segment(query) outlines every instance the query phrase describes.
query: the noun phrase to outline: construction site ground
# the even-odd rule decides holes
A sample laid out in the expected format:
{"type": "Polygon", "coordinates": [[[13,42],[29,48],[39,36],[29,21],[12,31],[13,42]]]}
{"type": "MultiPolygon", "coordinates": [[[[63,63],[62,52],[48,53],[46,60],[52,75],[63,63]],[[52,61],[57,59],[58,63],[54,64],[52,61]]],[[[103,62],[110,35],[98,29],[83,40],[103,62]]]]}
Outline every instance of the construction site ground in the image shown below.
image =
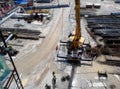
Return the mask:
{"type": "MultiPolygon", "coordinates": [[[[58,50],[56,50],[56,46],[60,44],[60,40],[67,41],[70,31],[75,30],[75,22],[73,10],[74,10],[74,0],[59,0],[61,1],[58,3],[65,4],[65,3],[70,5],[70,7],[66,8],[61,8],[53,9],[52,11],[53,15],[52,20],[48,23],[44,25],[40,25],[37,21],[37,26],[36,24],[32,24],[28,25],[25,21],[21,20],[19,22],[16,20],[12,20],[10,19],[1,26],[7,27],[11,27],[11,22],[13,26],[15,23],[19,23],[25,25],[28,29],[32,29],[33,28],[37,30],[40,30],[41,34],[40,35],[40,39],[38,40],[18,39],[10,41],[8,44],[13,44],[12,46],[18,50],[19,50],[19,53],[15,56],[13,58],[17,69],[20,75],[21,74],[22,75],[21,79],[25,89],[46,89],[45,86],[47,84],[51,86],[51,89],[120,89],[120,84],[119,86],[120,80],[120,70],[119,66],[114,66],[110,64],[105,64],[106,58],[104,55],[100,55],[92,62],[81,62],[81,65],[77,66],[78,65],[74,65],[64,62],[58,62],[57,54],[61,51],[61,54],[65,55],[65,47],[63,47],[59,46],[58,50]],[[103,78],[102,76],[99,80],[98,73],[98,72],[103,73],[107,72],[107,79],[103,78]],[[56,79],[56,85],[54,86],[53,87],[52,80],[53,77],[52,72],[55,71],[56,79]],[[70,80],[62,81],[61,80],[62,77],[66,76],[68,75],[70,76],[70,80]]],[[[118,12],[120,8],[119,4],[115,4],[113,0],[103,0],[105,1],[97,0],[81,0],[81,5],[85,5],[88,3],[99,3],[101,6],[101,8],[96,10],[95,11],[96,14],[109,14],[112,12],[118,12]]],[[[97,45],[96,43],[88,33],[85,28],[87,24],[85,18],[83,17],[82,16],[81,21],[82,36],[86,38],[85,43],[90,43],[93,47],[97,45]]],[[[51,3],[58,4],[56,3],[58,2],[54,1],[51,3]]],[[[11,89],[14,89],[14,86],[11,86],[11,89]]],[[[110,56],[113,60],[115,58],[111,56],[110,56]]],[[[116,59],[120,61],[120,58],[116,59]]]]}

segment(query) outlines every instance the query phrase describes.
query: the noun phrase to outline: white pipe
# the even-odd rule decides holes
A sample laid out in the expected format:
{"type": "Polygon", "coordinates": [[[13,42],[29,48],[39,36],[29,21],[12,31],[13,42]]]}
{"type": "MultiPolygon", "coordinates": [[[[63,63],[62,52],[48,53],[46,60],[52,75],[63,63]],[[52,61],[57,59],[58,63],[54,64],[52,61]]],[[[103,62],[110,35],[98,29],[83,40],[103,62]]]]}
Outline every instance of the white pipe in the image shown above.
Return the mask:
{"type": "Polygon", "coordinates": [[[6,21],[8,19],[14,14],[17,12],[14,12],[20,8],[21,7],[18,7],[16,8],[10,12],[6,14],[8,14],[8,16],[7,16],[0,21],[0,25],[6,21]]]}
{"type": "Polygon", "coordinates": [[[9,37],[4,41],[7,43],[13,35],[14,34],[10,34],[9,37]]]}
{"type": "MultiPolygon", "coordinates": [[[[10,34],[9,36],[5,41],[7,44],[8,42],[13,35],[14,34],[10,34]]],[[[0,45],[3,46],[5,44],[0,45]]]]}

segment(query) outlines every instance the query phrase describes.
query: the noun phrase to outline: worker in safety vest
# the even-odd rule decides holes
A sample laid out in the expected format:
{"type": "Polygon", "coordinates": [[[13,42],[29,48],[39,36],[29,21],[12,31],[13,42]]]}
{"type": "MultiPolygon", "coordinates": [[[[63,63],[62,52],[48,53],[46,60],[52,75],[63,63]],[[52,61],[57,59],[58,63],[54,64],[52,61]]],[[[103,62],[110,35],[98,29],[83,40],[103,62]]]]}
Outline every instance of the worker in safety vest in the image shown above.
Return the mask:
{"type": "Polygon", "coordinates": [[[52,74],[53,74],[53,83],[55,86],[56,82],[56,76],[54,70],[52,74]]]}

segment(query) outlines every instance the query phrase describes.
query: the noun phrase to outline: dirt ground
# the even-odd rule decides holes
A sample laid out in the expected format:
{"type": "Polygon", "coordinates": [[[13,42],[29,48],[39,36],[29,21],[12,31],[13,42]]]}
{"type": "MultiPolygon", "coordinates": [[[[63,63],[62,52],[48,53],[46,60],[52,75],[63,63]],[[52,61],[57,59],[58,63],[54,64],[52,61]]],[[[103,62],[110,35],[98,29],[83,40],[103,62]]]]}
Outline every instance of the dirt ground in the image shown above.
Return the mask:
{"type": "MultiPolygon", "coordinates": [[[[59,41],[62,30],[61,31],[62,25],[62,18],[61,20],[62,13],[62,9],[57,9],[55,13],[57,17],[54,17],[52,21],[53,24],[52,25],[48,33],[44,39],[42,39],[42,42],[33,49],[29,46],[31,50],[30,51],[26,53],[23,51],[24,52],[20,52],[24,55],[21,56],[21,55],[16,56],[15,60],[15,64],[17,69],[20,75],[20,73],[22,73],[22,77],[23,85],[25,86],[29,86],[29,84],[33,83],[33,82],[39,85],[40,81],[42,81],[47,73],[48,73],[49,70],[56,70],[56,65],[54,65],[53,61],[55,57],[56,54],[56,50],[55,49],[59,41]],[[30,81],[31,79],[35,81],[30,81]],[[25,53],[25,56],[24,54],[25,53]]],[[[64,14],[68,12],[65,11],[68,9],[64,10],[64,14]]],[[[28,87],[25,89],[29,89],[28,87]]],[[[67,19],[66,17],[65,19],[67,19]]]]}
{"type": "MultiPolygon", "coordinates": [[[[20,75],[21,73],[22,75],[22,80],[23,84],[25,87],[25,89],[38,89],[34,87],[33,88],[30,86],[38,86],[41,82],[46,76],[49,72],[50,71],[57,70],[58,65],[54,63],[53,59],[54,60],[56,55],[56,51],[55,49],[60,39],[65,39],[60,36],[66,37],[66,35],[68,35],[69,31],[68,33],[69,27],[71,30],[70,24],[68,24],[68,20],[70,11],[70,8],[66,9],[65,8],[63,12],[62,13],[62,9],[55,9],[54,12],[54,16],[51,22],[47,25],[46,29],[41,29],[46,27],[38,28],[36,29],[38,29],[47,31],[48,32],[43,34],[45,34],[45,38],[39,40],[39,43],[35,41],[29,41],[30,44],[28,46],[29,51],[27,50],[22,50],[20,53],[21,55],[18,54],[14,60],[15,62],[16,67],[20,75]],[[34,47],[33,48],[33,44],[31,44],[35,42],[38,45],[34,47]],[[33,84],[34,82],[35,84],[35,85],[33,84]],[[67,28],[67,31],[65,31],[66,30],[67,28]],[[64,28],[64,31],[63,30],[64,28]]],[[[83,20],[81,21],[82,27],[80,27],[84,30],[81,32],[85,34],[82,35],[87,37],[87,42],[91,41],[89,42],[94,45],[95,44],[92,38],[86,33],[87,31],[85,29],[85,19],[81,19],[83,20]]],[[[80,72],[86,70],[86,68],[84,65],[82,70],[80,66],[79,68],[80,72]]],[[[95,70],[98,67],[102,70],[101,64],[100,66],[96,65],[95,70]]],[[[68,2],[70,1],[68,0],[62,0],[61,2],[65,1],[68,2]]],[[[72,3],[75,0],[71,0],[72,3]]],[[[86,75],[89,76],[89,73],[86,75]]],[[[71,24],[74,25],[73,28],[75,23],[71,24]]],[[[90,68],[89,66],[88,69],[90,68]]]]}

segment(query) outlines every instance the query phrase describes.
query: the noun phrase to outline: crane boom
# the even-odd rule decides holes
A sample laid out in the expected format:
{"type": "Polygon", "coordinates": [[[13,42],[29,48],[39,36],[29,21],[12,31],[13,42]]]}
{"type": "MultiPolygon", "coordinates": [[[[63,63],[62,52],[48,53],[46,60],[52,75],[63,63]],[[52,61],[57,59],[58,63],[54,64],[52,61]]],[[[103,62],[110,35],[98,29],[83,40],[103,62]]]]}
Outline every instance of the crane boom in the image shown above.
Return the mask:
{"type": "Polygon", "coordinates": [[[81,32],[80,21],[80,0],[75,0],[75,9],[76,21],[76,28],[75,32],[76,30],[75,35],[75,39],[78,40],[79,40],[81,36],[81,32]]]}
{"type": "Polygon", "coordinates": [[[85,39],[82,37],[81,36],[81,32],[80,19],[80,0],[75,0],[75,11],[76,23],[76,27],[75,34],[72,38],[72,43],[70,47],[71,50],[75,49],[82,45],[83,44],[85,39]]]}

